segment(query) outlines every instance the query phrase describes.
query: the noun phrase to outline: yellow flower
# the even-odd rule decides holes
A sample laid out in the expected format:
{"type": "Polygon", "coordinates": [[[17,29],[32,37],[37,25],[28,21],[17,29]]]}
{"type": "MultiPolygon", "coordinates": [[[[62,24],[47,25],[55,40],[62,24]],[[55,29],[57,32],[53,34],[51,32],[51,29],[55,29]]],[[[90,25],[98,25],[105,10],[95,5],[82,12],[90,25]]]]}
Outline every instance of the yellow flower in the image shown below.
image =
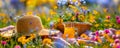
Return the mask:
{"type": "Polygon", "coordinates": [[[54,4],[56,1],[54,0],[49,0],[47,1],[54,4]]]}
{"type": "Polygon", "coordinates": [[[109,24],[104,24],[105,27],[109,26],[107,25],[109,24]]]}
{"type": "Polygon", "coordinates": [[[103,45],[103,47],[101,48],[109,48],[109,46],[107,45],[103,45]]]}
{"type": "Polygon", "coordinates": [[[99,25],[100,24],[95,24],[96,29],[99,25]]]}
{"type": "Polygon", "coordinates": [[[35,34],[31,34],[29,38],[26,38],[26,36],[22,36],[18,38],[18,42],[21,42],[22,44],[26,44],[26,43],[31,41],[31,40],[35,38],[35,34]]]}
{"type": "Polygon", "coordinates": [[[32,39],[36,37],[36,35],[34,34],[30,34],[30,38],[32,39]]]}
{"type": "Polygon", "coordinates": [[[86,10],[89,9],[85,6],[81,6],[82,9],[86,10]]]}
{"type": "Polygon", "coordinates": [[[93,10],[93,14],[95,14],[95,15],[99,13],[97,12],[99,11],[93,10]]]}
{"type": "Polygon", "coordinates": [[[102,35],[107,39],[108,42],[113,43],[115,41],[111,38],[109,38],[111,37],[107,34],[102,35]]]}
{"type": "Polygon", "coordinates": [[[48,2],[51,6],[52,7],[57,4],[56,0],[47,0],[48,2]]]}
{"type": "Polygon", "coordinates": [[[63,22],[63,20],[64,19],[60,18],[59,17],[58,22],[63,22]]]}
{"type": "Polygon", "coordinates": [[[1,21],[4,23],[7,23],[8,21],[9,20],[5,18],[1,21]]]}
{"type": "Polygon", "coordinates": [[[92,23],[95,22],[95,16],[90,16],[89,21],[90,22],[92,23]]]}
{"type": "Polygon", "coordinates": [[[83,21],[85,20],[85,16],[83,15],[79,16],[78,16],[82,22],[83,21]]]}
{"type": "Polygon", "coordinates": [[[101,43],[102,43],[102,41],[99,36],[97,36],[98,42],[101,43]]]}
{"type": "Polygon", "coordinates": [[[20,2],[25,2],[25,0],[20,0],[20,2]]]}
{"type": "Polygon", "coordinates": [[[75,12],[79,11],[78,10],[78,8],[72,5],[69,5],[70,8],[75,12]]]}
{"type": "Polygon", "coordinates": [[[27,5],[27,9],[34,9],[37,4],[37,0],[27,0],[26,5],[27,5]]]}
{"type": "Polygon", "coordinates": [[[105,7],[103,10],[106,14],[107,10],[105,7]]]}
{"type": "Polygon", "coordinates": [[[72,0],[72,2],[76,2],[78,0],[72,0]]]}
{"type": "Polygon", "coordinates": [[[67,13],[67,16],[72,16],[72,14],[71,13],[67,13]]]}
{"type": "Polygon", "coordinates": [[[66,37],[70,38],[74,38],[75,36],[75,29],[72,27],[65,27],[65,32],[64,30],[63,38],[67,38],[66,37]]]}
{"type": "Polygon", "coordinates": [[[69,5],[69,7],[73,8],[74,6],[73,5],[69,5]]]}
{"type": "Polygon", "coordinates": [[[105,22],[109,22],[111,21],[107,19],[105,20],[103,21],[105,22]]]}
{"type": "Polygon", "coordinates": [[[120,35],[120,30],[117,30],[115,33],[116,35],[120,35]]]}
{"type": "Polygon", "coordinates": [[[27,37],[24,36],[22,36],[18,38],[18,42],[21,42],[23,44],[27,43],[26,42],[25,38],[27,37]]]}
{"type": "Polygon", "coordinates": [[[87,43],[83,40],[78,40],[77,42],[80,44],[85,44],[87,43]]]}
{"type": "Polygon", "coordinates": [[[53,6],[53,9],[57,9],[58,8],[55,4],[55,6],[53,6]]]}
{"type": "Polygon", "coordinates": [[[72,16],[71,20],[74,21],[75,20],[75,16],[72,16]]]}
{"type": "Polygon", "coordinates": [[[86,34],[82,34],[80,37],[85,39],[89,39],[89,38],[86,34]]]}
{"type": "Polygon", "coordinates": [[[113,24],[109,24],[109,27],[112,27],[113,24]]]}
{"type": "Polygon", "coordinates": [[[51,39],[47,38],[46,38],[41,42],[44,44],[52,44],[52,43],[51,39]]]}
{"type": "Polygon", "coordinates": [[[51,19],[52,18],[48,17],[47,21],[50,21],[51,19]]]}
{"type": "Polygon", "coordinates": [[[47,3],[47,0],[38,0],[38,3],[43,3],[41,4],[47,3]]]}
{"type": "Polygon", "coordinates": [[[0,16],[6,16],[6,14],[4,13],[0,13],[0,16]]]}
{"type": "Polygon", "coordinates": [[[28,15],[32,15],[34,13],[31,11],[29,11],[25,14],[28,15]]]}
{"type": "Polygon", "coordinates": [[[57,14],[55,11],[51,10],[50,11],[50,15],[54,15],[57,14]]]}
{"type": "Polygon", "coordinates": [[[22,37],[18,38],[18,42],[19,42],[23,39],[25,39],[25,36],[20,36],[22,37]]]}

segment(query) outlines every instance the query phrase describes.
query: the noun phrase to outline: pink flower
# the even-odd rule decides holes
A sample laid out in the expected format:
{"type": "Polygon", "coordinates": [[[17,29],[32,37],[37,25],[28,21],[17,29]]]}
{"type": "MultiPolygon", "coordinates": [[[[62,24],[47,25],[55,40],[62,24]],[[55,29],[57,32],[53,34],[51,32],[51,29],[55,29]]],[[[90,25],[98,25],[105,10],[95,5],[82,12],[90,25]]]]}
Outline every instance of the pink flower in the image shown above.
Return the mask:
{"type": "Polygon", "coordinates": [[[116,16],[116,19],[119,19],[120,17],[120,16],[116,16]]]}
{"type": "Polygon", "coordinates": [[[1,41],[1,42],[2,45],[6,45],[8,43],[5,41],[1,41]]]}
{"type": "Polygon", "coordinates": [[[68,41],[72,44],[76,43],[77,42],[75,38],[70,38],[68,41]]]}
{"type": "Polygon", "coordinates": [[[120,43],[117,43],[117,47],[115,48],[120,48],[120,43]]]}
{"type": "Polygon", "coordinates": [[[19,45],[17,45],[13,48],[21,48],[21,46],[19,45]]]}
{"type": "Polygon", "coordinates": [[[119,25],[120,23],[120,19],[117,19],[116,21],[119,25]]]}
{"type": "Polygon", "coordinates": [[[119,39],[115,39],[114,43],[115,42],[116,43],[120,43],[120,40],[119,39]]]}
{"type": "Polygon", "coordinates": [[[116,35],[116,39],[120,38],[120,35],[116,35]]]}
{"type": "Polygon", "coordinates": [[[96,38],[94,38],[94,41],[98,41],[98,39],[96,38]]]}
{"type": "Polygon", "coordinates": [[[97,36],[99,36],[99,32],[97,30],[95,34],[97,36]]]}
{"type": "Polygon", "coordinates": [[[112,35],[112,38],[115,39],[116,39],[116,35],[112,35]]]}
{"type": "Polygon", "coordinates": [[[107,34],[111,32],[109,31],[111,30],[107,29],[103,31],[107,34]]]}

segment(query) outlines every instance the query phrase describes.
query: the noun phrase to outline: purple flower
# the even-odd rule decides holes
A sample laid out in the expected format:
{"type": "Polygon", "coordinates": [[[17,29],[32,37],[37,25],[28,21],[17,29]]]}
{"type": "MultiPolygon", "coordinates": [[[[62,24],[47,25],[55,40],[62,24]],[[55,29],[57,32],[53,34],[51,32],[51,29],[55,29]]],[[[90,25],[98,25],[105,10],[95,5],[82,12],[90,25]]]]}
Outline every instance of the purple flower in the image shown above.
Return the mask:
{"type": "Polygon", "coordinates": [[[5,41],[1,41],[1,42],[2,45],[6,45],[8,43],[5,41]]]}
{"type": "Polygon", "coordinates": [[[119,25],[120,23],[120,19],[117,19],[116,21],[119,25]]]}
{"type": "Polygon", "coordinates": [[[19,45],[17,45],[13,48],[21,48],[21,46],[19,45]]]}

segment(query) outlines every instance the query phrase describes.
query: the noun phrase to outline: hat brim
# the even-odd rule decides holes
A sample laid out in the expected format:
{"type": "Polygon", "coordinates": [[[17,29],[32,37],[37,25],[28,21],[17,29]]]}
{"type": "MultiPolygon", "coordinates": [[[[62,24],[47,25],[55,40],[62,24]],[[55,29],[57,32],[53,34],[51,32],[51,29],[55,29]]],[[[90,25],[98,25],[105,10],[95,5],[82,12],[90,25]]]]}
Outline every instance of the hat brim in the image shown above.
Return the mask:
{"type": "Polygon", "coordinates": [[[51,35],[54,35],[60,32],[59,30],[53,30],[47,29],[43,29],[39,32],[37,33],[41,36],[51,35]]]}
{"type": "Polygon", "coordinates": [[[15,29],[13,29],[11,30],[5,31],[0,33],[0,36],[5,38],[9,38],[15,35],[16,34],[15,29]]]}

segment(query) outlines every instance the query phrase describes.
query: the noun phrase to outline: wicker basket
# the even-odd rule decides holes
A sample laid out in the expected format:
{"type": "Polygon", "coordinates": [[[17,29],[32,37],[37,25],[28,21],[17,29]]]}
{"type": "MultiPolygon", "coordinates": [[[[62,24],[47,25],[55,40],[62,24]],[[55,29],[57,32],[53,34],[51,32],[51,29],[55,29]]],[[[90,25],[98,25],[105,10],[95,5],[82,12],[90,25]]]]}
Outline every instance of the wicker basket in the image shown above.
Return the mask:
{"type": "MultiPolygon", "coordinates": [[[[83,22],[64,22],[64,27],[61,26],[61,28],[65,28],[65,27],[74,27],[79,36],[80,35],[88,30],[90,30],[90,29],[92,25],[90,23],[83,23],[83,22]]],[[[58,28],[60,28],[59,26],[58,28]]],[[[58,30],[59,30],[59,29],[58,30]]]]}

